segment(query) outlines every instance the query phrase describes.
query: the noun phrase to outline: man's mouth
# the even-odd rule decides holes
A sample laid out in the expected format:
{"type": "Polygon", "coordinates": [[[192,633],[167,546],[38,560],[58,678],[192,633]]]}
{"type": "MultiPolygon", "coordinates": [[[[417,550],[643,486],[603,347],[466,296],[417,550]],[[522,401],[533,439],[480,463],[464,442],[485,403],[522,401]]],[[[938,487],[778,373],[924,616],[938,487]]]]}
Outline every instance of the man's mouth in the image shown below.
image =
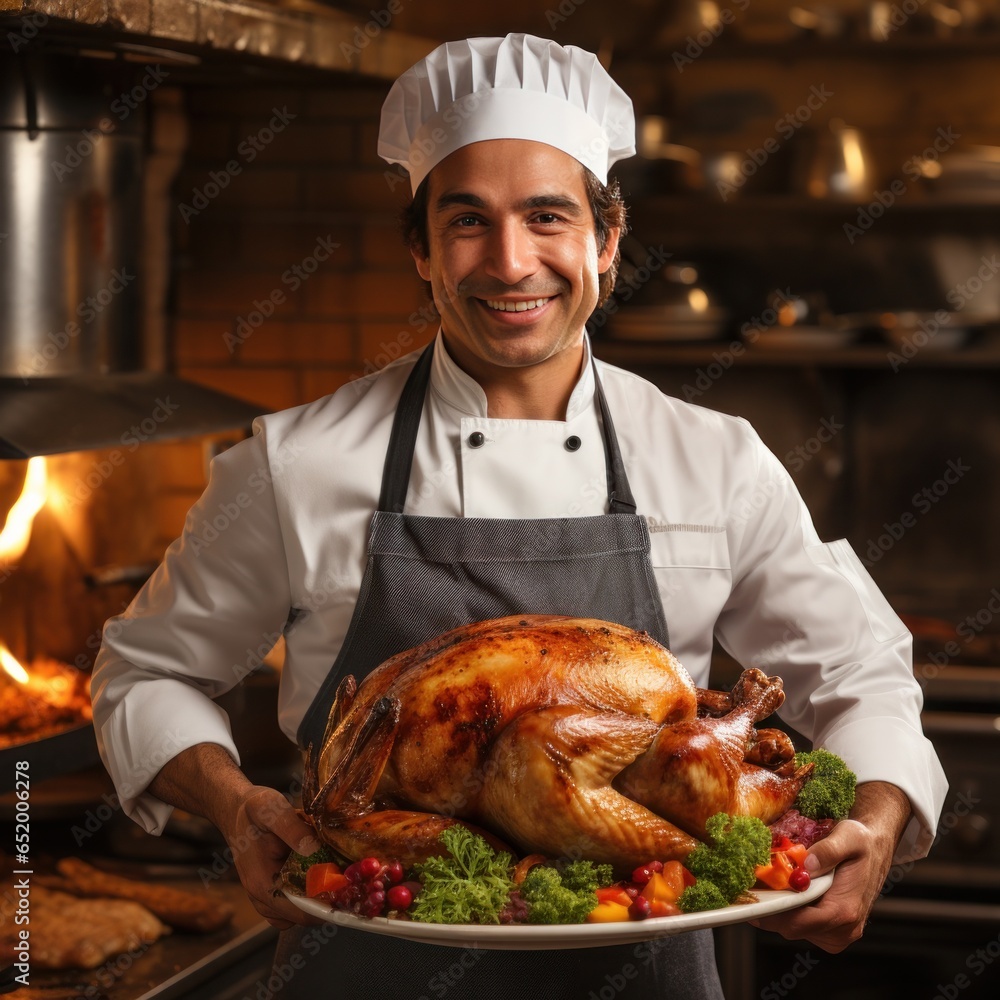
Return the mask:
{"type": "Polygon", "coordinates": [[[483,300],[490,309],[503,312],[523,312],[542,307],[550,301],[554,296],[550,297],[530,299],[518,301],[506,300],[493,300],[487,299],[483,300]]]}

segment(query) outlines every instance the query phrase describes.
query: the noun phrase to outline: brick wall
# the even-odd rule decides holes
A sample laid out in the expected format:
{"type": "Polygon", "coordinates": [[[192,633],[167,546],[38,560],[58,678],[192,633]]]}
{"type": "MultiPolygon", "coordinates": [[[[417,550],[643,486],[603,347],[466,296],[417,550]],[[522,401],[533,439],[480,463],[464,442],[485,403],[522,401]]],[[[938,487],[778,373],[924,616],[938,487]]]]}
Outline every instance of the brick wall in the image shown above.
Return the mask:
{"type": "MultiPolygon", "coordinates": [[[[433,326],[409,321],[428,301],[398,234],[396,216],[409,193],[405,182],[389,186],[385,165],[375,154],[379,111],[389,83],[335,83],[295,88],[189,85],[182,91],[190,135],[170,214],[174,255],[169,307],[170,365],[180,375],[258,403],[264,412],[312,400],[426,342],[433,326]],[[339,244],[298,286],[282,277],[307,265],[320,239],[339,244]],[[273,314],[257,326],[255,311],[277,291],[273,314]],[[274,116],[281,130],[269,133],[274,116]]],[[[786,57],[706,54],[680,72],[666,59],[658,76],[621,62],[613,68],[641,114],[667,110],[659,104],[666,93],[683,121],[699,103],[752,89],[770,108],[724,134],[677,137],[709,149],[750,150],[774,135],[775,119],[801,105],[813,86],[823,84],[832,93],[807,124],[821,129],[833,117],[862,128],[875,162],[874,182],[879,188],[904,175],[907,206],[925,196],[902,172],[904,164],[934,141],[938,129],[952,127],[962,136],[959,145],[1000,143],[1000,95],[990,53],[943,48],[912,56],[900,52],[884,58],[877,48],[808,58],[791,45],[786,57]]],[[[855,211],[848,206],[843,216],[780,212],[774,217],[687,213],[698,239],[713,231],[723,244],[760,243],[763,220],[769,250],[784,241],[828,239],[846,247],[840,224],[855,211]]],[[[203,442],[181,442],[160,464],[159,537],[164,544],[175,536],[205,481],[203,442]]],[[[951,215],[898,214],[880,225],[878,236],[924,241],[936,233],[990,227],[990,216],[968,211],[951,215]]],[[[683,251],[686,219],[652,219],[639,203],[632,214],[637,239],[683,251]]]]}
{"type": "MultiPolygon", "coordinates": [[[[188,150],[174,187],[171,223],[174,252],[169,324],[172,368],[183,377],[259,404],[263,413],[316,399],[428,341],[436,327],[425,319],[410,319],[427,305],[426,294],[399,235],[397,217],[410,192],[405,182],[386,180],[386,165],[375,154],[379,110],[389,85],[379,83],[295,89],[191,87],[184,92],[189,128],[188,150]]],[[[179,533],[185,512],[205,484],[205,441],[187,441],[164,447],[160,468],[159,536],[164,545],[179,533]]]]}

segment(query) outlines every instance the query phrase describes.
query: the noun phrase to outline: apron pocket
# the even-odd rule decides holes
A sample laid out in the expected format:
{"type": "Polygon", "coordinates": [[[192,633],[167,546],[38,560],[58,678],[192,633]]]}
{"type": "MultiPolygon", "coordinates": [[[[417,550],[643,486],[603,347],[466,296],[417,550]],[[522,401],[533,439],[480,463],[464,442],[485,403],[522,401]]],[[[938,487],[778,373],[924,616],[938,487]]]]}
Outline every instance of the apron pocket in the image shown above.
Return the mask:
{"type": "Polygon", "coordinates": [[[654,568],[684,569],[691,568],[730,571],[730,558],[727,532],[723,526],[690,524],[669,524],[650,519],[651,560],[654,568]]]}

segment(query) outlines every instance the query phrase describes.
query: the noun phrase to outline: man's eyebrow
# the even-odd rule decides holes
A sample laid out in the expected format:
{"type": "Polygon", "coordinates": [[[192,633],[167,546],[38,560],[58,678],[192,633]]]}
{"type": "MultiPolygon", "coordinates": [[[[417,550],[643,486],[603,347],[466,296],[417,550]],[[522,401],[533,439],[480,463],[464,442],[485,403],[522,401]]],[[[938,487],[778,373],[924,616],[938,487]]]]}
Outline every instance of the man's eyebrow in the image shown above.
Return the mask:
{"type": "MultiPolygon", "coordinates": [[[[524,209],[557,208],[573,216],[580,216],[584,214],[583,208],[577,200],[567,195],[555,194],[540,194],[528,198],[521,202],[518,207],[524,209]]],[[[484,199],[474,194],[467,192],[458,191],[442,194],[435,203],[435,210],[439,212],[455,206],[463,206],[484,209],[488,207],[484,199]]]]}
{"type": "Polygon", "coordinates": [[[522,207],[530,209],[551,208],[557,208],[574,216],[581,216],[584,212],[583,208],[576,199],[566,195],[552,194],[544,194],[531,197],[522,203],[522,207]]]}
{"type": "Polygon", "coordinates": [[[435,211],[442,211],[453,206],[466,206],[478,208],[486,208],[486,202],[478,196],[471,193],[458,191],[443,194],[436,200],[435,207],[435,211]]]}

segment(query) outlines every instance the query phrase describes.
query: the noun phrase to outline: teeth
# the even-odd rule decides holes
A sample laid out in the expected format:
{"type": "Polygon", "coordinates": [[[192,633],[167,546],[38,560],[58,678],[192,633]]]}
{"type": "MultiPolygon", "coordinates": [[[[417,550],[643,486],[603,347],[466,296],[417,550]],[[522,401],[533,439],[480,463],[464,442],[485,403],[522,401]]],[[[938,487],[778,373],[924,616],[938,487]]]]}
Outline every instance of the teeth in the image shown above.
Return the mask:
{"type": "Polygon", "coordinates": [[[546,298],[514,302],[493,300],[486,300],[488,306],[494,310],[514,312],[515,311],[526,311],[543,305],[550,299],[546,298]]]}

